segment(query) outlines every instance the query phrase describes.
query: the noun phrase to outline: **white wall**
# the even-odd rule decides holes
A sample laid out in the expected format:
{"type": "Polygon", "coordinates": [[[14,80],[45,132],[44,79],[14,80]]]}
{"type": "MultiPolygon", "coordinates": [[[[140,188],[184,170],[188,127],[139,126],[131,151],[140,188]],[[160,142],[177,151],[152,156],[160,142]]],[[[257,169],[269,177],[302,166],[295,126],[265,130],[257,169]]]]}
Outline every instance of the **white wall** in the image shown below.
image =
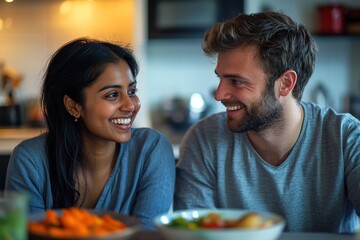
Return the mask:
{"type": "Polygon", "coordinates": [[[146,88],[152,106],[156,106],[161,100],[174,96],[189,97],[192,93],[197,92],[201,93],[205,98],[212,102],[212,92],[217,85],[218,81],[214,74],[215,60],[206,57],[203,53],[201,47],[201,39],[187,39],[179,40],[173,39],[171,40],[152,40],[148,42],[147,57],[148,67],[147,65],[148,79],[146,88]]]}
{"type": "MultiPolygon", "coordinates": [[[[161,40],[152,40],[148,43],[147,56],[147,73],[148,79],[146,87],[151,105],[156,106],[163,98],[174,94],[186,96],[193,92],[200,92],[211,98],[210,93],[217,84],[217,80],[214,73],[214,63],[203,54],[200,47],[201,39],[193,39],[189,40],[173,40],[165,42],[161,40]]],[[[329,105],[339,111],[343,111],[343,98],[350,92],[354,92],[360,94],[360,87],[358,83],[360,79],[360,71],[358,67],[360,59],[360,37],[315,37],[319,48],[316,69],[304,93],[304,100],[312,100],[312,96],[313,92],[319,83],[324,83],[331,99],[329,105]]],[[[300,1],[294,0],[274,0],[270,1],[264,0],[246,0],[245,5],[245,12],[249,13],[260,11],[264,7],[283,12],[289,15],[299,22],[304,24],[313,32],[316,27],[315,23],[316,15],[316,5],[325,2],[320,0],[304,0],[300,1]]],[[[360,1],[339,1],[345,4],[360,5],[360,1]]],[[[218,111],[224,109],[218,102],[215,106],[214,111],[218,111]]],[[[212,99],[211,103],[216,103],[212,99]]]]}
{"type": "MultiPolygon", "coordinates": [[[[175,95],[187,97],[193,92],[201,92],[214,106],[213,111],[219,111],[224,108],[212,99],[211,93],[218,83],[214,73],[215,62],[203,55],[201,48],[201,39],[156,40],[146,41],[146,0],[136,0],[135,9],[126,11],[120,5],[126,2],[132,4],[135,0],[95,0],[91,2],[97,6],[92,10],[96,17],[84,27],[78,28],[73,20],[69,21],[59,16],[58,7],[59,0],[17,0],[14,4],[18,3],[16,8],[1,1],[0,6],[0,18],[5,21],[9,16],[14,18],[12,23],[13,29],[0,30],[0,60],[5,60],[7,65],[24,74],[24,81],[19,94],[20,99],[37,96],[45,64],[50,55],[62,44],[71,39],[85,34],[100,38],[113,39],[132,42],[141,67],[138,79],[141,99],[143,106],[137,121],[140,125],[149,126],[149,112],[166,97],[175,95]],[[129,26],[133,27],[129,31],[134,31],[131,36],[123,35],[124,31],[129,26]],[[128,15],[132,10],[135,16],[128,15]],[[98,15],[101,13],[109,16],[98,15]]],[[[360,94],[360,71],[358,67],[360,60],[360,37],[316,37],[319,47],[318,61],[312,78],[309,83],[304,95],[304,100],[311,100],[311,94],[318,83],[325,83],[332,100],[331,105],[337,110],[342,110],[343,98],[350,92],[360,94]]],[[[245,0],[245,9],[247,13],[259,11],[265,6],[277,10],[281,10],[298,21],[305,24],[310,30],[314,30],[316,4],[329,2],[324,0],[245,0]]],[[[342,3],[360,6],[360,1],[346,0],[337,0],[342,3]]]]}
{"type": "Polygon", "coordinates": [[[72,1],[50,0],[18,0],[11,3],[6,3],[2,0],[0,2],[0,61],[4,61],[7,67],[13,68],[16,72],[23,75],[23,81],[17,93],[17,99],[22,100],[38,96],[42,78],[48,59],[59,47],[72,39],[85,36],[131,44],[134,42],[135,35],[134,31],[135,21],[134,17],[135,7],[134,0],[116,0],[86,1],[78,0],[72,1]]]}
{"type": "MultiPolygon", "coordinates": [[[[95,0],[91,1],[75,0],[71,1],[55,0],[17,0],[12,3],[6,3],[0,0],[0,61],[4,61],[7,66],[23,76],[22,83],[15,93],[17,102],[22,102],[39,97],[42,78],[49,58],[60,46],[75,38],[86,36],[129,44],[133,47],[141,67],[139,78],[145,81],[139,81],[139,87],[145,84],[146,60],[144,56],[146,47],[144,23],[146,16],[146,1],[142,0],[95,0]]],[[[140,90],[140,98],[144,99],[142,108],[136,120],[136,124],[143,126],[151,126],[145,92],[140,90]]]]}

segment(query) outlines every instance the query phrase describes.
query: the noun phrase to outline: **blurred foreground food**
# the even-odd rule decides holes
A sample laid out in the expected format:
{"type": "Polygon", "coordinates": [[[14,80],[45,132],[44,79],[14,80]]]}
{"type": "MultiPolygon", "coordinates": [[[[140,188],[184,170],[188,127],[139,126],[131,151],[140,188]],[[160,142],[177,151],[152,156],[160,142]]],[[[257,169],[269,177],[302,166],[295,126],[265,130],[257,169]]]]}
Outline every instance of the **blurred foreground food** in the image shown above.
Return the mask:
{"type": "Polygon", "coordinates": [[[213,212],[215,213],[209,213],[197,219],[193,220],[189,220],[182,217],[176,218],[170,222],[169,226],[189,229],[193,230],[202,229],[212,229],[233,228],[262,228],[272,226],[273,222],[269,220],[265,220],[265,221],[261,218],[260,214],[253,212],[248,213],[241,217],[237,219],[224,219],[220,214],[213,212]]]}
{"type": "Polygon", "coordinates": [[[38,222],[30,221],[28,225],[29,232],[33,234],[55,238],[76,238],[97,237],[119,232],[129,228],[124,223],[107,214],[100,216],[91,213],[85,209],[73,208],[66,209],[62,209],[62,214],[58,215],[56,211],[52,210],[47,210],[44,219],[38,222]]]}

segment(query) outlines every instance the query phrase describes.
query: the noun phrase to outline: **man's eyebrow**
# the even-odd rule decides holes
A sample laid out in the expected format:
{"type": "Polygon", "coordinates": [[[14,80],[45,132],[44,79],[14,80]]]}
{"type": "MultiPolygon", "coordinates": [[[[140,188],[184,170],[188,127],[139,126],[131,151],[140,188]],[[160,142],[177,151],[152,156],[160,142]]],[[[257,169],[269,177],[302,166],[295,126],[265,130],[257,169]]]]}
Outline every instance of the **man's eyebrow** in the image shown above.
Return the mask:
{"type": "MultiPolygon", "coordinates": [[[[237,74],[225,74],[223,75],[222,76],[222,77],[231,78],[239,78],[244,79],[246,78],[242,76],[237,74]]],[[[219,77],[219,74],[215,71],[217,70],[214,71],[217,76],[219,77]]]]}
{"type": "Polygon", "coordinates": [[[129,87],[133,85],[137,84],[137,81],[135,80],[128,85],[129,87]]]}

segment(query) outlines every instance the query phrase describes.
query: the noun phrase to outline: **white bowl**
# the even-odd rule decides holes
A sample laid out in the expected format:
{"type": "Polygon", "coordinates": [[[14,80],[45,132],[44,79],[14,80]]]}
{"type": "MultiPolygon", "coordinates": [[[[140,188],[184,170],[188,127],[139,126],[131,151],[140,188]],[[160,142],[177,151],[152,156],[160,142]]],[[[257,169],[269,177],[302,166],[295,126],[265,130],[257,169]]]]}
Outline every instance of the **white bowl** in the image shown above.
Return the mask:
{"type": "MultiPolygon", "coordinates": [[[[99,239],[110,240],[125,240],[129,239],[135,232],[141,229],[141,225],[139,220],[137,218],[126,215],[111,211],[97,210],[92,209],[90,210],[88,209],[87,211],[92,214],[102,217],[106,214],[108,214],[115,219],[120,221],[129,227],[128,228],[119,232],[110,233],[106,235],[98,237],[71,238],[71,240],[101,240],[99,239]]],[[[46,236],[42,236],[29,232],[29,240],[70,240],[69,238],[58,238],[46,236]]],[[[45,212],[38,212],[29,215],[28,221],[38,222],[45,218],[45,212]]],[[[57,209],[54,211],[61,216],[63,210],[57,209]]]]}
{"type": "Polygon", "coordinates": [[[283,231],[286,223],[283,217],[272,213],[258,212],[263,220],[270,220],[274,223],[267,227],[250,229],[246,228],[208,229],[202,229],[192,230],[184,228],[175,227],[168,225],[176,218],[182,217],[189,221],[197,219],[212,212],[220,214],[225,219],[239,219],[244,215],[253,211],[234,209],[189,209],[191,210],[176,211],[156,217],[154,221],[159,230],[169,239],[174,240],[253,240],[274,240],[278,238],[283,231]]]}

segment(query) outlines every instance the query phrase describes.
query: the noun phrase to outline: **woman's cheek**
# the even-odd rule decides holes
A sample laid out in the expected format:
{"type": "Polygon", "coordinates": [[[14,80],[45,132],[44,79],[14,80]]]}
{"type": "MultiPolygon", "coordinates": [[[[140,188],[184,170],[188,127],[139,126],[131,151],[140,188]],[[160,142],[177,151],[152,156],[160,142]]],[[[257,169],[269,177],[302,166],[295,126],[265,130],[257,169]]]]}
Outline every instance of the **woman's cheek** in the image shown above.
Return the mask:
{"type": "Polygon", "coordinates": [[[136,110],[134,111],[138,112],[141,108],[141,102],[139,98],[137,98],[134,102],[135,108],[136,110]]]}

